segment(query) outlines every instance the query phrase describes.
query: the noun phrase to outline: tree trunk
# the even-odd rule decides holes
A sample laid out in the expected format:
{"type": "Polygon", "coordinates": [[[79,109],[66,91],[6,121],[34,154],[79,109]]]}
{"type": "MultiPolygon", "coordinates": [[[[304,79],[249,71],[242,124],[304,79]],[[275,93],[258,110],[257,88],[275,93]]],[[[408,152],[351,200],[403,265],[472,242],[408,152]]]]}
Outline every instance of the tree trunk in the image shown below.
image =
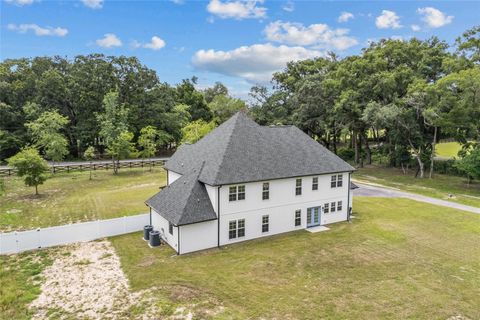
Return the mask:
{"type": "Polygon", "coordinates": [[[419,155],[417,153],[416,157],[419,167],[418,169],[420,174],[420,178],[424,178],[424,164],[421,159],[419,155]]]}
{"type": "Polygon", "coordinates": [[[362,134],[360,133],[358,133],[356,137],[356,155],[358,158],[358,163],[360,168],[363,168],[363,158],[361,154],[362,146],[362,134]]]}
{"type": "Polygon", "coordinates": [[[371,154],[371,150],[369,146],[368,137],[364,132],[365,147],[366,153],[366,160],[368,165],[371,165],[372,163],[371,154]]]}
{"type": "Polygon", "coordinates": [[[35,195],[36,195],[40,194],[38,192],[38,185],[35,185],[35,195]]]}
{"type": "Polygon", "coordinates": [[[333,139],[333,150],[336,155],[337,153],[337,136],[334,130],[333,139]]]}
{"type": "Polygon", "coordinates": [[[437,135],[437,129],[438,129],[435,125],[434,130],[434,135],[432,143],[432,149],[431,153],[429,177],[431,179],[433,175],[434,165],[435,151],[437,135]]]}
{"type": "Polygon", "coordinates": [[[113,173],[116,174],[117,174],[116,161],[114,157],[112,155],[112,159],[113,173]]]}
{"type": "Polygon", "coordinates": [[[89,174],[89,180],[92,180],[92,161],[90,161],[89,174]]]}
{"type": "Polygon", "coordinates": [[[357,140],[357,135],[355,131],[353,131],[352,138],[352,142],[354,149],[354,160],[355,164],[359,164],[359,150],[357,140]]]}

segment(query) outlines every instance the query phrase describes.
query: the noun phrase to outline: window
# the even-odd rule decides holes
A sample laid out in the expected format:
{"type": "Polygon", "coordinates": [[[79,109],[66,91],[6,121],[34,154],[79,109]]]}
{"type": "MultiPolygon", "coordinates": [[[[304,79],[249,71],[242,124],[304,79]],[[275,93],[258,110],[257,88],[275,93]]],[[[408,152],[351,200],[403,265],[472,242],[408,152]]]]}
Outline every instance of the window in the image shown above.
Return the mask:
{"type": "Polygon", "coordinates": [[[300,226],[301,224],[301,210],[296,210],[295,213],[295,226],[300,226]]]}
{"type": "Polygon", "coordinates": [[[336,205],[335,207],[336,203],[335,202],[331,202],[330,211],[331,213],[332,211],[332,213],[336,211],[336,205]]]}
{"type": "Polygon", "coordinates": [[[245,185],[241,185],[239,186],[233,186],[229,187],[229,201],[244,200],[245,198],[245,185]]]}
{"type": "Polygon", "coordinates": [[[262,196],[262,200],[268,200],[269,198],[269,183],[267,182],[268,183],[263,183],[262,196]]]}
{"type": "Polygon", "coordinates": [[[169,232],[172,236],[173,234],[173,225],[170,221],[169,223],[169,232]]]}
{"type": "Polygon", "coordinates": [[[342,201],[338,201],[337,204],[337,211],[342,211],[342,201]]]}
{"type": "Polygon", "coordinates": [[[269,230],[269,215],[263,215],[262,218],[262,233],[268,232],[269,230]]]}
{"type": "Polygon", "coordinates": [[[328,213],[329,211],[329,203],[325,203],[324,206],[324,213],[328,213]]]}
{"type": "Polygon", "coordinates": [[[238,222],[238,226],[237,233],[239,238],[245,236],[245,219],[239,219],[238,222]]]}
{"type": "Polygon", "coordinates": [[[302,193],[302,179],[298,178],[300,179],[296,179],[296,185],[295,194],[297,195],[301,195],[302,193]]]}
{"type": "Polygon", "coordinates": [[[237,237],[237,221],[235,220],[229,222],[229,239],[233,239],[237,237]]]}
{"type": "Polygon", "coordinates": [[[237,199],[237,187],[235,186],[229,188],[229,201],[236,201],[237,199]]]}
{"type": "Polygon", "coordinates": [[[242,186],[238,186],[238,197],[237,195],[238,200],[244,200],[245,198],[245,185],[240,185],[242,186]]]}
{"type": "Polygon", "coordinates": [[[318,177],[313,177],[312,180],[312,190],[318,190],[318,177]]]}
{"type": "Polygon", "coordinates": [[[332,175],[334,176],[331,176],[331,188],[336,188],[336,180],[337,176],[336,175],[332,175]]]}
{"type": "Polygon", "coordinates": [[[337,187],[342,187],[343,183],[343,175],[338,175],[337,178],[337,187]]]}

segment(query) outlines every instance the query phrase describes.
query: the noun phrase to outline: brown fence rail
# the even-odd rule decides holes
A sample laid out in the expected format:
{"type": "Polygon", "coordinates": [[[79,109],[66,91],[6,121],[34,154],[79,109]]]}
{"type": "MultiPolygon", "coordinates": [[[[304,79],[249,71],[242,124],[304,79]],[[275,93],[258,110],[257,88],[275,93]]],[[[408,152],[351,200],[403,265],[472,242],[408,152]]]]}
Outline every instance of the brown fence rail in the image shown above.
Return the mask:
{"type": "MultiPolygon", "coordinates": [[[[110,161],[95,161],[93,162],[81,162],[77,163],[73,162],[60,164],[49,164],[51,173],[55,173],[75,171],[95,170],[113,170],[114,164],[110,161]]],[[[118,168],[137,168],[162,167],[165,163],[168,158],[154,158],[156,159],[146,160],[141,159],[121,160],[117,165],[118,168]]],[[[0,167],[0,176],[10,176],[15,174],[16,170],[12,168],[8,167],[0,167]]]]}

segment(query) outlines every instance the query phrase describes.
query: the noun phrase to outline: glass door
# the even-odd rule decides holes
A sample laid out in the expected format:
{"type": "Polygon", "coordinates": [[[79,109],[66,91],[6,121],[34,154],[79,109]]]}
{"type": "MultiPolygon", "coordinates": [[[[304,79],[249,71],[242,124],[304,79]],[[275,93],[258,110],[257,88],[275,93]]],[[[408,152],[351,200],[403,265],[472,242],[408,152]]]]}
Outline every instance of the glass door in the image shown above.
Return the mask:
{"type": "Polygon", "coordinates": [[[321,207],[314,207],[312,208],[307,208],[307,227],[311,227],[320,225],[320,219],[321,207]]]}

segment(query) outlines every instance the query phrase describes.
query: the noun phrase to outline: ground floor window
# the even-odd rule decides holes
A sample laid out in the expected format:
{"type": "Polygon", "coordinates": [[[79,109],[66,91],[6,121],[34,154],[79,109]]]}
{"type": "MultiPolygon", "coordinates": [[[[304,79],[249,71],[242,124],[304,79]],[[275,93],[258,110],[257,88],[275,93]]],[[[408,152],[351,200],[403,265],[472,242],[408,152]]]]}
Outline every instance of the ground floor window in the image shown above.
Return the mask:
{"type": "Polygon", "coordinates": [[[172,236],[173,234],[173,225],[170,221],[169,223],[169,232],[172,236]]]}
{"type": "Polygon", "coordinates": [[[342,201],[338,201],[337,204],[337,211],[342,211],[342,201]]]}
{"type": "Polygon", "coordinates": [[[301,224],[301,210],[296,210],[295,213],[295,226],[300,226],[301,224]]]}
{"type": "Polygon", "coordinates": [[[332,213],[336,211],[336,204],[335,202],[331,202],[330,211],[331,213],[332,211],[332,213]]]}
{"type": "Polygon", "coordinates": [[[329,203],[325,203],[324,206],[323,210],[325,210],[322,212],[327,213],[329,212],[329,203]]]}
{"type": "Polygon", "coordinates": [[[243,237],[245,236],[245,219],[241,219],[237,220],[233,220],[229,221],[229,239],[233,239],[243,237]]]}
{"type": "Polygon", "coordinates": [[[269,215],[263,215],[262,218],[262,233],[268,232],[269,230],[269,215]]]}

